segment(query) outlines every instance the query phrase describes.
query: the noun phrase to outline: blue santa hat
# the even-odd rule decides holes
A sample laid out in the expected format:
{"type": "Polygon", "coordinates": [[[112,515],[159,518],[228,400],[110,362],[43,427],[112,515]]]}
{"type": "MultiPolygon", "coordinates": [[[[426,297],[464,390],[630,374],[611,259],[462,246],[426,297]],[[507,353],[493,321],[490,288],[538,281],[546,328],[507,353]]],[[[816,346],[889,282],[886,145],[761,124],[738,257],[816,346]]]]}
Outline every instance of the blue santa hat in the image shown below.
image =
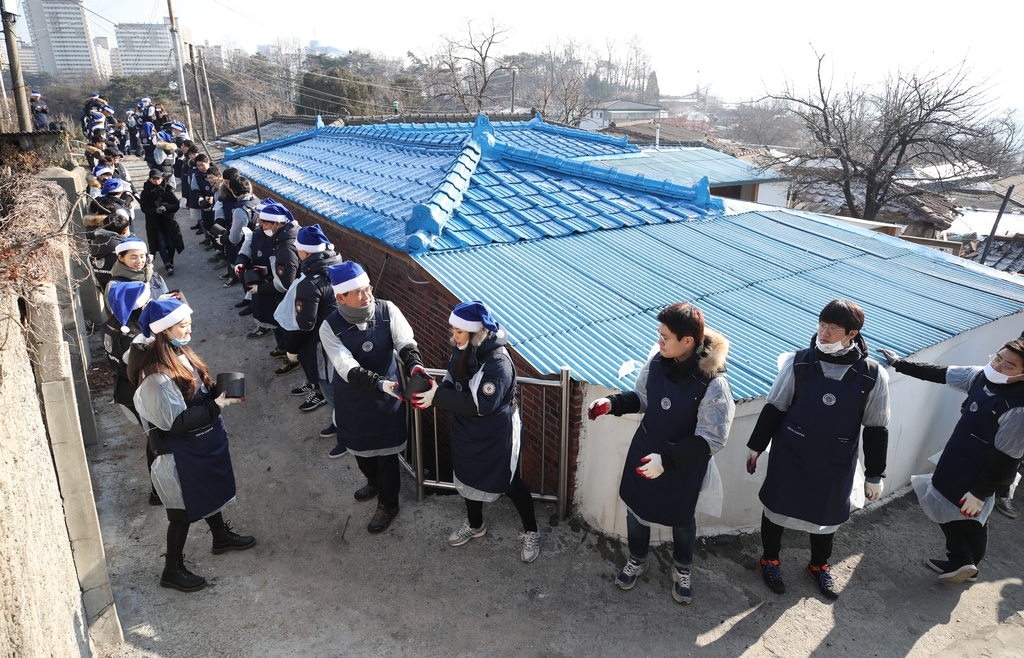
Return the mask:
{"type": "Polygon", "coordinates": [[[178,130],[182,132],[187,132],[187,128],[183,123],[175,121],[171,124],[171,128],[178,130]]]}
{"type": "Polygon", "coordinates": [[[101,109],[106,112],[114,113],[115,111],[113,107],[109,105],[104,105],[101,109]]]}
{"type": "Polygon", "coordinates": [[[301,228],[298,233],[295,244],[297,250],[309,253],[319,253],[329,250],[333,250],[334,246],[323,232],[319,224],[315,224],[311,226],[301,228]]]}
{"type": "Polygon", "coordinates": [[[143,131],[147,137],[152,137],[154,133],[155,129],[152,123],[146,121],[143,125],[143,131]]]}
{"type": "Polygon", "coordinates": [[[147,104],[151,103],[151,98],[147,96],[143,96],[140,102],[144,106],[147,104]]]}
{"type": "Polygon", "coordinates": [[[90,118],[94,121],[98,122],[102,122],[105,120],[105,116],[100,112],[90,112],[90,118]]]}
{"type": "Polygon", "coordinates": [[[138,102],[136,107],[140,109],[142,109],[145,107],[144,103],[140,101],[141,102],[138,102]]]}
{"type": "Polygon", "coordinates": [[[31,95],[34,96],[41,96],[41,94],[39,90],[34,89],[31,91],[31,95]]]}
{"type": "Polygon", "coordinates": [[[335,294],[343,294],[371,285],[368,276],[362,268],[357,264],[351,261],[346,261],[340,264],[329,267],[328,271],[335,294]]]}
{"type": "Polygon", "coordinates": [[[109,166],[105,165],[99,165],[94,168],[93,173],[93,177],[97,178],[102,175],[106,174],[113,175],[113,170],[109,166]]]}
{"type": "Polygon", "coordinates": [[[133,250],[139,250],[148,253],[148,249],[145,241],[135,236],[130,236],[121,240],[121,242],[115,246],[115,253],[118,254],[133,250]]]}
{"type": "Polygon", "coordinates": [[[481,301],[474,301],[459,303],[450,314],[449,323],[455,328],[472,333],[480,332],[484,327],[493,332],[498,332],[498,324],[493,318],[487,306],[481,301]]]}
{"type": "Polygon", "coordinates": [[[173,137],[165,131],[161,131],[157,133],[158,140],[159,139],[166,142],[173,142],[173,137]]]}
{"type": "Polygon", "coordinates": [[[121,332],[126,334],[130,331],[127,326],[130,316],[134,310],[142,308],[150,301],[151,295],[148,283],[130,281],[128,282],[112,282],[107,294],[107,302],[113,314],[121,325],[121,332]]]}
{"type": "Polygon", "coordinates": [[[125,112],[126,116],[133,116],[135,112],[133,109],[126,109],[125,112]]]}
{"type": "Polygon", "coordinates": [[[282,205],[271,199],[267,199],[264,206],[259,212],[259,220],[280,223],[290,222],[294,220],[292,214],[282,205]]]}
{"type": "Polygon", "coordinates": [[[100,97],[101,96],[97,93],[93,93],[88,97],[91,99],[99,99],[100,97]]]}
{"type": "Polygon", "coordinates": [[[140,325],[143,334],[146,338],[150,338],[172,327],[192,315],[192,309],[174,297],[163,300],[154,300],[145,306],[140,317],[140,325]]]}
{"type": "Polygon", "coordinates": [[[116,178],[111,178],[104,182],[101,188],[101,194],[106,195],[120,192],[124,192],[127,188],[121,180],[116,178]]]}

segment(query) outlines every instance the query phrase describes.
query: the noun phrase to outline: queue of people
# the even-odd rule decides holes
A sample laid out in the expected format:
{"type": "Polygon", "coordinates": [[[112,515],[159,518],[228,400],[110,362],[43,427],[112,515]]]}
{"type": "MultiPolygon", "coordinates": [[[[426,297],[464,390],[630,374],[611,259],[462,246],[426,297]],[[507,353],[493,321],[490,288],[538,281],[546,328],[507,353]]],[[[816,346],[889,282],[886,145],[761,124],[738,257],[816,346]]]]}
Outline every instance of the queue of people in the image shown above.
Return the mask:
{"type": "MultiPolygon", "coordinates": [[[[160,584],[187,592],[201,589],[206,581],[185,568],[182,555],[189,524],[205,518],[214,536],[214,553],[252,548],[256,539],[234,533],[221,515],[236,493],[221,408],[242,400],[215,389],[205,363],[188,347],[192,310],[153,268],[153,255],[160,253],[166,276],[174,275],[174,255],[185,248],[175,214],[185,211],[225,289],[240,285],[239,314],[253,317],[247,339],[275,336],[267,357],[281,361],[273,376],[302,372],[306,382],[292,389],[304,413],[329,404],[332,422],[319,436],[337,440],[329,459],[352,454],[366,482],[352,494],[357,502],[378,502],[367,524],[368,533],[384,533],[398,516],[401,480],[398,456],[407,447],[406,402],[418,409],[439,408],[452,414],[450,441],[455,484],[466,504],[466,518],[447,538],[453,548],[487,535],[482,506],[508,496],[523,525],[520,558],[531,563],[540,555],[541,539],[530,492],[516,471],[523,445],[515,369],[507,349],[508,335],[482,301],[459,304],[450,314],[451,355],[441,384],[426,374],[410,323],[395,303],[376,298],[366,270],[337,252],[319,225],[301,227],[284,204],[254,196],[251,183],[234,168],[219,169],[187,139],[178,134],[140,132],[140,148],[152,167],[137,199],[118,151],[97,145],[91,210],[100,219],[90,248],[94,271],[112,314],[103,339],[116,381],[113,398],[146,430],[152,505],[163,504],[168,513],[167,557],[160,584]],[[148,243],[134,236],[132,222],[136,200],[145,217],[148,243]],[[170,159],[155,160],[165,146],[170,159]]],[[[851,301],[834,300],[823,308],[809,347],[779,357],[780,369],[748,442],[747,472],[753,474],[770,446],[760,493],[762,551],[756,565],[765,585],[779,596],[786,591],[780,554],[786,528],[808,532],[811,552],[805,570],[826,599],[839,597],[830,562],[834,538],[860,497],[854,486],[863,477],[863,500],[877,501],[884,490],[890,411],[887,369],[869,356],[863,310],[851,301]]],[[[714,457],[727,443],[735,408],[727,377],[728,338],[706,325],[700,308],[679,302],[659,312],[658,344],[638,375],[634,389],[589,403],[588,416],[643,414],[624,461],[618,493],[626,508],[628,558],[614,580],[619,589],[630,590],[647,571],[651,523],[672,527],[671,596],[679,603],[691,602],[696,513],[718,474],[714,457]]],[[[896,371],[968,393],[962,415],[933,474],[913,478],[923,511],[944,533],[947,555],[924,561],[944,583],[974,582],[987,547],[988,517],[1000,499],[1005,509],[1024,449],[1024,338],[1004,343],[984,368],[910,363],[889,350],[878,350],[896,371]]]]}

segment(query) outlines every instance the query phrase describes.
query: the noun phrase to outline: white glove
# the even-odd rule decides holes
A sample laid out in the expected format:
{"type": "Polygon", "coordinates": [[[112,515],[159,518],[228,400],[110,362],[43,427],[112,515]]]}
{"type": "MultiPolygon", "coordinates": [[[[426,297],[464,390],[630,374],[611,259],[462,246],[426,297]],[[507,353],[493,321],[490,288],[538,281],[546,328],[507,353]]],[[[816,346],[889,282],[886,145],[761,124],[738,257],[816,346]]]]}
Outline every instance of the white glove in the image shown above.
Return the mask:
{"type": "Polygon", "coordinates": [[[664,469],[660,453],[652,453],[641,459],[641,461],[644,465],[636,469],[639,474],[648,479],[654,479],[664,473],[664,469]]]}
{"type": "Polygon", "coordinates": [[[286,359],[290,362],[297,362],[297,354],[290,353],[286,353],[286,359]]]}
{"type": "Polygon", "coordinates": [[[396,382],[385,380],[380,380],[378,383],[378,387],[380,391],[390,396],[403,401],[402,397],[397,391],[399,384],[396,382]]]}
{"type": "Polygon", "coordinates": [[[752,450],[748,450],[748,455],[746,461],[746,469],[748,474],[754,474],[756,470],[756,466],[758,458],[762,453],[756,451],[752,450]]]}
{"type": "Polygon", "coordinates": [[[213,401],[222,409],[236,403],[245,401],[245,398],[229,398],[226,396],[226,392],[221,392],[220,395],[213,401]]]}
{"type": "Polygon", "coordinates": [[[960,500],[961,506],[961,514],[966,517],[973,518],[979,515],[984,505],[985,501],[976,497],[972,493],[968,492],[965,498],[960,500]]]}
{"type": "Polygon", "coordinates": [[[892,366],[901,359],[894,351],[886,349],[877,349],[876,351],[884,357],[886,362],[888,366],[892,366]]]}
{"type": "Polygon", "coordinates": [[[420,393],[414,394],[412,403],[415,408],[420,409],[424,409],[428,408],[432,405],[432,401],[437,389],[437,385],[436,380],[431,379],[431,388],[424,392],[420,393]]]}
{"type": "Polygon", "coordinates": [[[610,412],[610,400],[607,398],[600,398],[593,401],[588,408],[588,417],[591,421],[597,418],[610,412]]]}
{"type": "Polygon", "coordinates": [[[258,292],[258,286],[257,284],[254,284],[247,286],[247,292],[251,294],[257,294],[258,292]]]}
{"type": "Polygon", "coordinates": [[[869,501],[875,501],[880,498],[884,489],[884,484],[881,482],[877,483],[865,482],[864,489],[865,498],[869,501]]]}

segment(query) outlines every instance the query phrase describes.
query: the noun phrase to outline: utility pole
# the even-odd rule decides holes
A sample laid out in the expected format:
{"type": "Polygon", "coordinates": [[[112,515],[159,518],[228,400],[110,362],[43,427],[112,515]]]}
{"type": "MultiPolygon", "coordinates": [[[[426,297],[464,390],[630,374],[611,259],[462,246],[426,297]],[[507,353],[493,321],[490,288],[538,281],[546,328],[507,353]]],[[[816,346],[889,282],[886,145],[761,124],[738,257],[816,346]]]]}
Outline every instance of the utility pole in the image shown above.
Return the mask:
{"type": "Polygon", "coordinates": [[[993,226],[988,235],[985,241],[980,264],[985,265],[990,248],[997,230],[999,223],[1014,189],[1015,185],[1010,185],[1005,194],[1000,208],[995,219],[993,226]]]}
{"type": "Polygon", "coordinates": [[[511,113],[514,114],[515,112],[515,90],[516,76],[517,70],[513,67],[511,71],[512,75],[511,88],[511,113]]]}
{"type": "Polygon", "coordinates": [[[197,69],[193,44],[189,44],[188,46],[193,77],[195,85],[197,101],[203,129],[203,137],[208,136],[207,125],[202,100],[197,69]]]}
{"type": "Polygon", "coordinates": [[[206,71],[205,58],[202,50],[200,50],[199,57],[200,65],[206,92],[207,102],[210,112],[210,118],[212,126],[212,133],[211,138],[216,139],[218,134],[218,130],[215,117],[215,113],[206,71]]]}
{"type": "Polygon", "coordinates": [[[26,89],[22,74],[15,30],[16,15],[7,11],[3,0],[0,0],[0,13],[2,19],[15,100],[16,110],[18,118],[19,129],[24,132],[31,132],[33,127],[26,89]]]}
{"type": "Polygon", "coordinates": [[[185,116],[185,123],[189,134],[193,134],[193,129],[190,110],[188,103],[183,70],[180,34],[177,25],[175,15],[173,11],[172,0],[167,0],[170,26],[170,30],[173,42],[176,61],[178,82],[181,102],[185,116]]]}

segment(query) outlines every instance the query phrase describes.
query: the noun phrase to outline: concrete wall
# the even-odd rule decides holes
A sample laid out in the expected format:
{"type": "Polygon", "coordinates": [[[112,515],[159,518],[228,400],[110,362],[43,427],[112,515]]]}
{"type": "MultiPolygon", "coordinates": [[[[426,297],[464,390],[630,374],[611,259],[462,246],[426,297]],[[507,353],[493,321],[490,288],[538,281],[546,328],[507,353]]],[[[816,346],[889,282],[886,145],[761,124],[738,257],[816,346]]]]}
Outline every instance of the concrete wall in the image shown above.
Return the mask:
{"type": "Polygon", "coordinates": [[[0,414],[0,520],[0,629],[0,655],[24,657],[41,656],[90,656],[86,616],[65,521],[61,498],[28,351],[19,321],[20,315],[17,302],[11,295],[0,296],[0,372],[0,397],[4,402],[5,413],[0,414]]]}
{"type": "MultiPolygon", "coordinates": [[[[890,369],[891,419],[884,497],[909,484],[911,475],[932,471],[933,466],[927,459],[942,449],[960,415],[960,405],[966,396],[951,389],[900,375],[890,369]]],[[[625,537],[625,506],[618,497],[618,488],[626,452],[639,422],[639,415],[616,417],[606,416],[594,421],[584,420],[579,453],[575,498],[578,513],[593,526],[611,535],[625,537]]],[[[699,535],[753,531],[759,528],[762,508],[757,496],[765,474],[766,454],[759,461],[758,472],[751,476],[745,472],[746,444],[766,400],[758,399],[737,404],[736,415],[726,447],[714,458],[722,477],[725,497],[721,519],[698,513],[697,522],[699,535]]],[[[912,356],[912,360],[950,365],[982,364],[1005,341],[1018,336],[1024,328],[1024,314],[1006,317],[923,350],[912,356]]],[[[591,385],[585,395],[585,404],[616,391],[591,385]]],[[[671,531],[656,526],[652,532],[652,541],[670,541],[671,531]]]]}

